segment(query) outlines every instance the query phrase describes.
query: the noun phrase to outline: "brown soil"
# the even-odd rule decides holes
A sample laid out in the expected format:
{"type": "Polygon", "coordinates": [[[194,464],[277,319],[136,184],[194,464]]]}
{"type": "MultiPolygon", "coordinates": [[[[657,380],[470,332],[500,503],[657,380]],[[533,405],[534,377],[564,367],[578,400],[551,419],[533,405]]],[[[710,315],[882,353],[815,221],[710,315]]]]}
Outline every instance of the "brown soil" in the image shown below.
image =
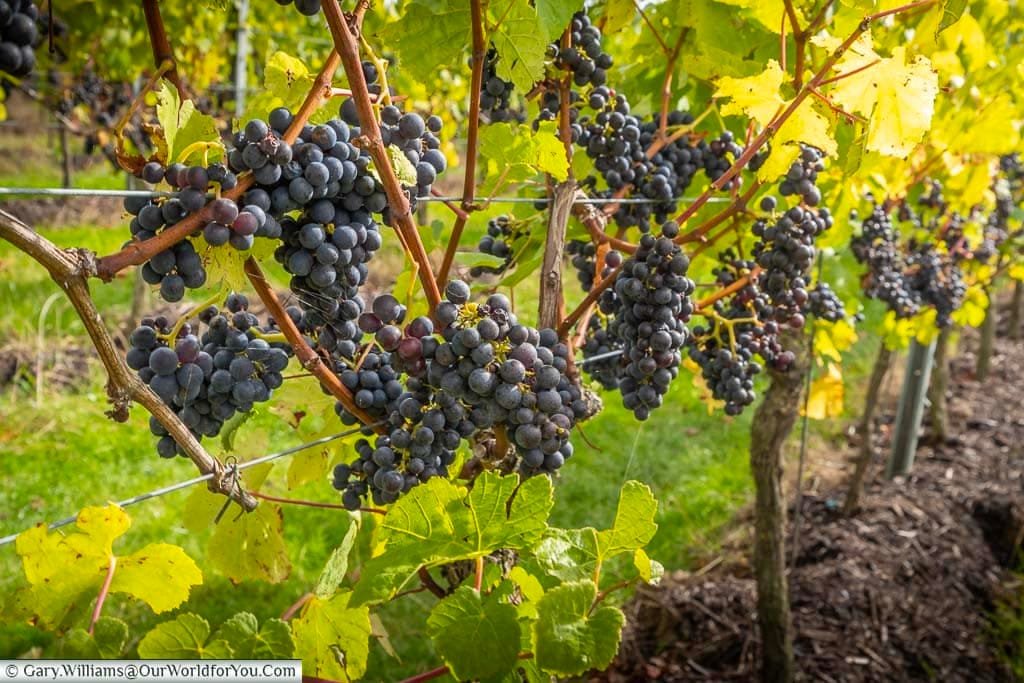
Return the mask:
{"type": "MultiPolygon", "coordinates": [[[[889,483],[880,476],[882,454],[887,454],[888,429],[883,426],[877,458],[857,515],[847,519],[838,512],[846,490],[841,484],[805,494],[800,553],[790,579],[798,679],[819,681],[1012,681],[998,661],[990,638],[987,617],[1007,575],[1005,567],[1019,561],[1024,525],[1024,424],[1020,388],[1024,383],[1024,343],[998,338],[991,377],[983,386],[973,379],[975,335],[968,332],[960,345],[964,352],[952,361],[949,388],[950,433],[957,436],[940,445],[919,448],[911,477],[889,483]]],[[[629,620],[620,657],[602,679],[610,681],[712,681],[757,679],[760,645],[755,620],[755,591],[749,569],[743,561],[725,560],[698,574],[679,574],[641,592],[627,608],[629,620]]],[[[891,422],[894,405],[888,401],[879,422],[891,422]]]]}

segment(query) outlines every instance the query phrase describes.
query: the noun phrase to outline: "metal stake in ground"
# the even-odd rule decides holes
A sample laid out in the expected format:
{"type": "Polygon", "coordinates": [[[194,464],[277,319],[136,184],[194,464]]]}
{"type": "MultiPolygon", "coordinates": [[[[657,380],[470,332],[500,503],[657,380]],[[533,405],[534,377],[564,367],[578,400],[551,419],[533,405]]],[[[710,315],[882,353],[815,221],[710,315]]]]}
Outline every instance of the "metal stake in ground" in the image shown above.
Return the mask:
{"type": "Polygon", "coordinates": [[[915,340],[911,345],[907,358],[905,374],[893,437],[893,449],[886,471],[886,478],[891,478],[908,474],[912,466],[918,442],[918,436],[924,412],[926,394],[929,383],[936,345],[934,340],[927,345],[920,344],[915,340]]]}

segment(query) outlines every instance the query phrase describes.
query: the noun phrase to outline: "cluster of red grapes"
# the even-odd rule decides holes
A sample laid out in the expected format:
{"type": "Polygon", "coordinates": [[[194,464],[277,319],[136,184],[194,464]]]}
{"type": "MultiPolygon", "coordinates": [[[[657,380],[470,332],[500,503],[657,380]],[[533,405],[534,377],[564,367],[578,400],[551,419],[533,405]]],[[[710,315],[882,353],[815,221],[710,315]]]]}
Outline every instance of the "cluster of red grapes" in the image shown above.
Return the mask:
{"type": "Polygon", "coordinates": [[[38,9],[32,0],[0,0],[0,71],[15,77],[23,77],[29,75],[35,67],[36,59],[34,50],[39,39],[37,24],[39,17],[38,9]]]}
{"type": "MultiPolygon", "coordinates": [[[[444,300],[434,313],[441,326],[438,337],[429,318],[417,318],[400,330],[404,310],[389,294],[374,301],[373,312],[360,318],[360,325],[375,335],[375,342],[382,350],[370,369],[343,370],[342,379],[371,414],[386,422],[385,432],[357,446],[357,460],[336,467],[334,481],[346,506],[354,510],[368,493],[377,504],[393,502],[401,493],[433,476],[446,474],[459,443],[502,431],[516,451],[519,469],[526,475],[557,471],[574,452],[568,437],[576,420],[586,416],[588,408],[578,385],[568,378],[569,351],[552,329],[538,330],[519,324],[505,295],[493,294],[482,304],[470,302],[470,287],[455,280],[446,287],[444,300]],[[389,382],[405,374],[405,388],[389,382]]],[[[346,422],[354,420],[339,410],[346,422]]]]}
{"type": "Polygon", "coordinates": [[[694,311],[692,298],[694,283],[687,276],[689,259],[674,241],[679,229],[675,222],[665,222],[658,237],[649,233],[642,235],[637,250],[621,264],[612,287],[603,292],[599,300],[600,316],[607,321],[607,331],[600,335],[592,334],[596,342],[584,345],[584,359],[615,350],[622,352],[614,363],[585,363],[588,372],[597,373],[603,386],[617,388],[622,395],[623,403],[640,420],[646,419],[654,408],[660,406],[672,380],[677,376],[683,347],[689,336],[686,324],[694,311]]]}
{"type": "MultiPolygon", "coordinates": [[[[910,317],[927,308],[935,309],[937,326],[946,327],[952,324],[952,315],[962,305],[967,289],[963,273],[964,262],[971,258],[986,260],[994,253],[1001,229],[998,202],[983,240],[976,245],[970,245],[964,230],[966,219],[950,209],[942,194],[941,185],[934,181],[927,181],[915,208],[905,200],[899,204],[895,213],[899,222],[907,225],[907,237],[894,225],[891,214],[893,206],[875,203],[869,215],[861,221],[851,240],[851,249],[858,262],[868,267],[862,282],[865,295],[882,301],[898,318],[910,317]]],[[[851,220],[857,220],[856,212],[851,212],[851,220]]]]}
{"type": "MultiPolygon", "coordinates": [[[[197,326],[185,322],[176,332],[165,317],[144,318],[130,335],[126,362],[164,403],[173,409],[184,424],[199,439],[218,435],[224,423],[238,412],[250,412],[255,403],[268,401],[274,389],[283,383],[282,373],[289,361],[292,349],[286,344],[267,342],[264,336],[275,331],[273,326],[260,327],[258,318],[247,311],[248,303],[244,295],[232,294],[227,298],[225,312],[212,306],[199,314],[199,322],[207,326],[200,336],[197,326]]],[[[169,458],[184,452],[158,421],[150,419],[151,432],[158,437],[156,449],[160,457],[169,458]]]]}

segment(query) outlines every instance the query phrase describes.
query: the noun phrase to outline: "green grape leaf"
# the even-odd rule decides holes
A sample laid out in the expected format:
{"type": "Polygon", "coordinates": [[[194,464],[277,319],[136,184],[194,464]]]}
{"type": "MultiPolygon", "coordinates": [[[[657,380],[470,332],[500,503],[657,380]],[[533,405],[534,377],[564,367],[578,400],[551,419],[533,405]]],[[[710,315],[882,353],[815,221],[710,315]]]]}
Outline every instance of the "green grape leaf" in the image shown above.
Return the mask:
{"type": "Polygon", "coordinates": [[[350,593],[344,592],[336,594],[330,601],[314,597],[306,605],[301,616],[292,622],[296,648],[296,656],[302,659],[304,675],[345,682],[359,679],[365,674],[369,648],[369,638],[372,631],[368,609],[364,607],[349,607],[350,593]]]}
{"type": "Polygon", "coordinates": [[[419,568],[483,556],[499,548],[531,549],[541,540],[553,502],[552,485],[547,477],[530,478],[521,484],[518,475],[502,476],[486,471],[476,481],[470,492],[446,479],[438,477],[412,490],[391,507],[378,527],[376,555],[367,562],[353,593],[353,605],[387,599],[411,578],[419,568]]]}
{"type": "Polygon", "coordinates": [[[345,578],[348,569],[349,557],[355,544],[359,529],[359,523],[353,518],[339,546],[335,548],[328,560],[320,576],[314,589],[314,594],[318,597],[325,599],[330,598],[337,590],[345,578]]]}
{"type": "Polygon", "coordinates": [[[517,660],[520,638],[520,631],[515,607],[507,602],[500,602],[494,595],[484,596],[469,586],[463,586],[435,605],[427,621],[427,632],[433,641],[436,650],[457,680],[471,680],[495,676],[513,668],[517,660]]]}
{"type": "Polygon", "coordinates": [[[70,630],[60,644],[60,656],[67,659],[115,659],[121,657],[128,642],[128,625],[122,620],[112,617],[102,617],[96,622],[92,636],[86,629],[80,627],[70,630]]]}
{"type": "Polygon", "coordinates": [[[181,153],[196,142],[211,143],[206,158],[209,164],[223,157],[223,148],[215,120],[210,116],[199,112],[191,100],[181,101],[176,88],[168,80],[163,80],[156,92],[157,98],[157,117],[162,129],[164,160],[168,165],[173,162],[182,160],[181,153]]]}
{"type": "Polygon", "coordinates": [[[535,559],[544,572],[563,581],[573,581],[593,577],[600,566],[617,555],[634,552],[647,545],[657,530],[657,525],[654,521],[657,510],[657,503],[648,486],[635,481],[629,481],[623,486],[614,520],[611,529],[599,531],[589,527],[569,530],[549,528],[535,553],[535,559]]]}
{"type": "Polygon", "coordinates": [[[194,531],[214,527],[207,546],[207,556],[217,570],[235,583],[252,578],[278,584],[286,579],[292,570],[283,535],[283,515],[280,505],[264,501],[253,512],[245,513],[234,507],[229,508],[216,525],[214,521],[224,504],[224,498],[197,487],[186,501],[185,515],[188,527],[194,531]]]}
{"type": "MultiPolygon", "coordinates": [[[[316,74],[310,71],[304,62],[281,51],[277,51],[268,58],[264,68],[263,87],[248,100],[245,111],[241,119],[237,122],[239,126],[252,119],[264,119],[272,109],[283,106],[295,111],[300,107],[315,81],[316,74]]],[[[336,110],[332,107],[320,106],[309,119],[314,123],[321,123],[329,119],[336,110]]]]}
{"type": "Polygon", "coordinates": [[[376,37],[396,51],[399,67],[411,80],[428,83],[435,82],[438,72],[444,68],[457,72],[466,72],[465,52],[470,42],[471,24],[469,3],[462,0],[443,0],[439,2],[427,2],[423,0],[415,0],[405,6],[399,20],[385,26],[376,37]]]}
{"type": "Polygon", "coordinates": [[[592,669],[604,669],[609,665],[617,652],[625,619],[621,610],[604,604],[591,610],[598,590],[592,582],[584,581],[564,584],[547,592],[537,605],[538,617],[533,626],[534,650],[537,664],[543,671],[558,675],[575,676],[592,669]]]}
{"type": "Polygon", "coordinates": [[[654,522],[658,505],[648,485],[635,481],[629,481],[623,486],[612,528],[598,533],[598,542],[601,556],[605,558],[621,553],[633,551],[644,547],[653,537],[659,526],[654,522]]]}
{"type": "Polygon", "coordinates": [[[664,567],[658,562],[650,558],[642,548],[638,548],[634,553],[633,563],[638,575],[640,579],[648,583],[655,583],[659,582],[664,574],[664,567]]]}
{"type": "Polygon", "coordinates": [[[508,0],[497,4],[493,11],[504,17],[498,27],[491,32],[490,37],[498,53],[501,57],[496,63],[497,75],[504,80],[511,81],[517,90],[524,93],[529,92],[534,84],[544,78],[546,50],[549,42],[549,35],[535,8],[528,3],[521,0],[508,0]]]}
{"type": "Polygon", "coordinates": [[[415,186],[417,181],[417,175],[416,168],[406,156],[405,153],[393,144],[389,144],[385,149],[390,162],[396,175],[401,183],[406,186],[415,186]]]}
{"type": "Polygon", "coordinates": [[[222,640],[229,644],[237,659],[277,659],[292,658],[295,646],[289,625],[280,619],[269,619],[260,628],[255,616],[247,612],[239,612],[224,622],[214,635],[213,640],[222,640]]]}
{"type": "Polygon", "coordinates": [[[598,531],[589,527],[569,530],[554,528],[549,530],[535,552],[535,559],[544,572],[563,581],[576,581],[592,577],[600,559],[598,531]]]}
{"type": "Polygon", "coordinates": [[[143,637],[138,646],[139,657],[145,659],[229,659],[234,657],[234,653],[230,645],[222,639],[210,639],[211,630],[207,621],[201,617],[192,613],[183,613],[173,620],[159,624],[143,637]]]}
{"type": "Polygon", "coordinates": [[[499,268],[505,263],[505,259],[501,257],[474,251],[475,252],[458,252],[457,259],[460,264],[471,267],[476,266],[483,266],[493,268],[499,268]]]}
{"type": "MultiPolygon", "coordinates": [[[[495,123],[482,128],[480,132],[480,154],[494,162],[500,170],[498,174],[504,176],[504,183],[520,182],[538,173],[547,173],[559,181],[564,181],[568,176],[568,164],[564,148],[556,133],[557,123],[551,122],[542,122],[537,132],[531,134],[526,127],[503,123],[495,123]]],[[[499,188],[495,186],[481,192],[482,196],[499,188]]]]}
{"type": "Polygon", "coordinates": [[[582,2],[578,0],[537,0],[535,4],[540,21],[548,37],[552,40],[563,32],[570,23],[574,13],[582,8],[582,2]]]}
{"type": "Polygon", "coordinates": [[[605,35],[610,35],[622,30],[628,26],[636,13],[636,6],[633,0],[607,0],[604,9],[604,17],[605,19],[604,30],[605,35]]]}
{"type": "Polygon", "coordinates": [[[76,609],[84,607],[96,596],[113,560],[116,564],[110,593],[127,593],[145,602],[158,614],[174,608],[188,599],[191,587],[202,583],[202,572],[181,548],[168,544],[152,544],[132,554],[122,557],[115,557],[112,547],[115,540],[126,532],[132,522],[127,514],[115,504],[102,507],[89,507],[81,511],[76,522],[78,531],[68,534],[52,533],[42,524],[19,535],[16,545],[29,584],[14,597],[14,610],[34,618],[43,625],[58,626],[76,609]]]}
{"type": "Polygon", "coordinates": [[[935,31],[936,38],[946,29],[957,23],[968,6],[968,0],[943,0],[941,4],[942,8],[942,17],[935,31]]]}

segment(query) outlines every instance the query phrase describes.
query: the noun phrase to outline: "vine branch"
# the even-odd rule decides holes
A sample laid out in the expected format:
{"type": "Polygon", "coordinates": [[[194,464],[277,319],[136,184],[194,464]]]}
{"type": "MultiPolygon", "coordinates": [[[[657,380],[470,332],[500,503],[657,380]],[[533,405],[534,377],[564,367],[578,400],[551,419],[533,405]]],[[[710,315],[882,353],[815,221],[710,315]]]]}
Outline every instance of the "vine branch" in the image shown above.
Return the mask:
{"type": "Polygon", "coordinates": [[[96,263],[94,254],[86,250],[63,250],[36,233],[30,227],[6,212],[0,209],[0,236],[44,267],[52,278],[65,293],[79,316],[108,375],[107,392],[112,407],[107,416],[119,422],[127,421],[130,403],[134,401],[140,404],[157,419],[202,474],[213,474],[208,485],[211,491],[227,495],[248,511],[255,509],[257,501],[228,476],[224,465],[211,456],[172,410],[143,382],[128,368],[104,324],[90,293],[88,279],[95,275],[96,263]]]}
{"type": "Polygon", "coordinates": [[[392,166],[383,142],[360,59],[358,40],[341,9],[337,0],[324,0],[322,8],[335,45],[335,50],[339,54],[351,88],[359,119],[361,136],[378,172],[388,199],[390,218],[395,228],[400,234],[410,256],[418,268],[418,274],[431,310],[435,309],[441,301],[441,295],[427,254],[410,210],[410,202],[392,166]]]}
{"type": "MultiPolygon", "coordinates": [[[[175,245],[211,220],[210,204],[145,241],[134,240],[117,252],[100,258],[96,265],[96,275],[105,281],[111,280],[118,272],[131,265],[140,265],[158,253],[175,245]]],[[[331,82],[341,60],[336,52],[332,52],[326,60],[299,110],[295,113],[292,123],[282,137],[289,143],[294,142],[311,115],[330,94],[331,82]]],[[[222,194],[228,199],[237,200],[255,183],[252,174],[244,174],[238,181],[238,185],[222,194]]]]}
{"type": "Polygon", "coordinates": [[[165,76],[175,87],[179,96],[183,100],[187,98],[187,91],[178,72],[172,49],[166,31],[160,10],[158,0],[142,0],[146,23],[149,34],[155,64],[160,65],[166,62],[170,63],[165,76]]]}
{"type": "Polygon", "coordinates": [[[479,123],[481,92],[483,85],[483,77],[487,48],[484,30],[481,0],[470,0],[472,31],[472,63],[466,157],[461,206],[461,213],[457,213],[451,236],[447,245],[437,279],[442,287],[447,283],[455,254],[470,213],[474,208],[479,123]]]}

